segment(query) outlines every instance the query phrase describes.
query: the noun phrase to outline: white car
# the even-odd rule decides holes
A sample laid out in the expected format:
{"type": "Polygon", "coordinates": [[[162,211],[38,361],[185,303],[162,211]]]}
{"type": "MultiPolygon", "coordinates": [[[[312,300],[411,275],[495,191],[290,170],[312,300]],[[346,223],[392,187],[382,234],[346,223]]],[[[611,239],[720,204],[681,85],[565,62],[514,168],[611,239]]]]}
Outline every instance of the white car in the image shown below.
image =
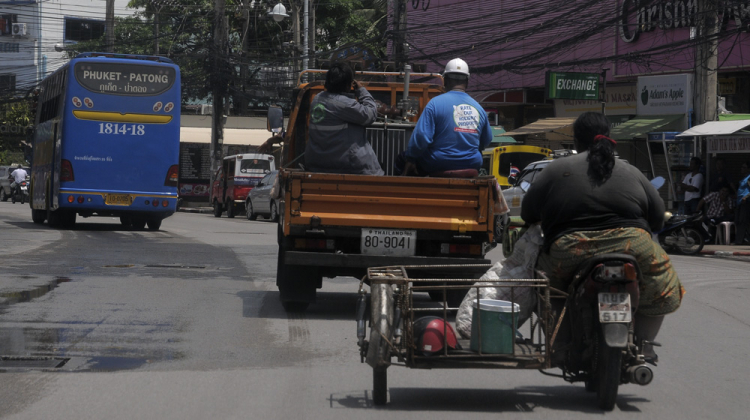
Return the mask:
{"type": "Polygon", "coordinates": [[[279,199],[273,188],[278,176],[278,170],[273,170],[264,176],[252,190],[248,194],[245,205],[246,211],[246,216],[248,220],[256,220],[259,215],[276,223],[279,218],[279,199]]]}

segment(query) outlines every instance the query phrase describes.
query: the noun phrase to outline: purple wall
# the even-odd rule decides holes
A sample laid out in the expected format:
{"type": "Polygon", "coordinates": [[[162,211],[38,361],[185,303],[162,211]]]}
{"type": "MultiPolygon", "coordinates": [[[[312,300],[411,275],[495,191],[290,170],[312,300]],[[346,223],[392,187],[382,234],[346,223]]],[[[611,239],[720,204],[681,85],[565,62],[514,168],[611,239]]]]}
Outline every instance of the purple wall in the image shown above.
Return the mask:
{"type": "MultiPolygon", "coordinates": [[[[428,71],[442,71],[444,64],[452,58],[461,57],[470,65],[472,76],[470,91],[489,92],[502,89],[544,86],[544,71],[600,72],[604,68],[609,68],[608,81],[633,81],[638,74],[685,71],[694,69],[694,47],[691,43],[689,26],[695,22],[695,0],[647,1],[617,0],[407,0],[407,41],[410,45],[409,60],[413,62],[428,62],[428,71]],[[645,29],[634,36],[636,27],[645,29]],[[623,1],[628,12],[623,15],[623,1]],[[621,30],[623,18],[626,30],[621,30]]],[[[722,15],[724,25],[719,52],[720,69],[750,67],[750,34],[737,31],[736,19],[746,29],[750,23],[750,0],[738,1],[722,15]]]]}

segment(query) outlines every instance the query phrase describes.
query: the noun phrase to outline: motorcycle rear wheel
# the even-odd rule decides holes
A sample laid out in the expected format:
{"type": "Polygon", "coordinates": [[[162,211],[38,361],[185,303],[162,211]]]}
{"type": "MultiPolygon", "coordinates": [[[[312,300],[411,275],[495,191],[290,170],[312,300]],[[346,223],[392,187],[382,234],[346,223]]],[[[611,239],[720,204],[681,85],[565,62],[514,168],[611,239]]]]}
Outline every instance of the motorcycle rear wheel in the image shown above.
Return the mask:
{"type": "Polygon", "coordinates": [[[677,248],[680,252],[685,255],[694,255],[699,253],[703,249],[704,245],[704,239],[702,234],[696,229],[690,227],[686,227],[681,230],[683,230],[686,241],[692,241],[694,244],[687,246],[680,246],[678,242],[677,248]]]}
{"type": "Polygon", "coordinates": [[[597,401],[599,406],[602,410],[609,411],[613,410],[616,400],[621,377],[622,357],[622,350],[618,348],[612,348],[607,345],[601,333],[598,340],[597,363],[597,370],[594,374],[596,375],[596,385],[597,401]]]}

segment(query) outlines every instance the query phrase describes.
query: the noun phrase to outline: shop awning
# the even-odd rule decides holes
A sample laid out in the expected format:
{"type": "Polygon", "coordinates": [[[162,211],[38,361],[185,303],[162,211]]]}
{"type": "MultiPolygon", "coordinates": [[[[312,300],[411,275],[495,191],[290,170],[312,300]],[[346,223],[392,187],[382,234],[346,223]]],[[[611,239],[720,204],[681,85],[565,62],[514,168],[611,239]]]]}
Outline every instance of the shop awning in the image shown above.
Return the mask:
{"type": "Polygon", "coordinates": [[[554,132],[570,126],[575,122],[576,118],[544,118],[532,123],[503,134],[507,136],[522,135],[538,134],[554,132]]]}
{"type": "Polygon", "coordinates": [[[672,128],[672,131],[679,131],[679,128],[669,127],[673,123],[678,124],[681,119],[686,116],[683,114],[675,114],[671,115],[638,116],[613,128],[610,132],[610,137],[615,140],[630,140],[634,138],[645,138],[647,133],[657,131],[664,131],[672,128]]]}
{"type": "MultiPolygon", "coordinates": [[[[223,132],[224,136],[223,141],[223,145],[237,145],[258,146],[264,143],[273,134],[263,129],[240,129],[224,128],[223,132]]],[[[211,128],[201,127],[180,127],[180,142],[207,143],[211,143],[211,128]]]]}
{"type": "Polygon", "coordinates": [[[501,143],[505,144],[510,143],[516,143],[515,139],[507,135],[507,134],[504,128],[499,126],[493,126],[492,129],[493,136],[491,144],[497,143],[501,143]]]}
{"type": "Polygon", "coordinates": [[[750,120],[750,114],[721,114],[717,117],[719,117],[719,121],[742,120],[750,120]]]}
{"type": "Polygon", "coordinates": [[[712,121],[699,125],[693,127],[677,135],[676,137],[712,136],[727,135],[735,134],[739,131],[743,130],[750,126],[750,120],[737,120],[731,121],[712,121]]]}

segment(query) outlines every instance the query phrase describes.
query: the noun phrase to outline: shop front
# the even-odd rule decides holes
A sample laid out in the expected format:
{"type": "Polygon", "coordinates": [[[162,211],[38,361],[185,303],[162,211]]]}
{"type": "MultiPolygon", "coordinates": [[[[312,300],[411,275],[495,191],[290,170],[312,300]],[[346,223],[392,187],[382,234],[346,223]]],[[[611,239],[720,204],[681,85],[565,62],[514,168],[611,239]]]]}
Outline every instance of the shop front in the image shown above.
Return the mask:
{"type": "MultiPolygon", "coordinates": [[[[644,76],[637,78],[636,115],[631,119],[613,128],[609,135],[618,142],[618,153],[649,176],[663,176],[667,179],[674,175],[668,161],[669,151],[662,142],[674,139],[674,135],[687,129],[691,124],[693,89],[693,76],[689,74],[674,74],[676,75],[644,76]],[[655,133],[650,140],[649,133],[655,133]]],[[[664,191],[665,199],[674,200],[674,192],[664,191]]]]}

